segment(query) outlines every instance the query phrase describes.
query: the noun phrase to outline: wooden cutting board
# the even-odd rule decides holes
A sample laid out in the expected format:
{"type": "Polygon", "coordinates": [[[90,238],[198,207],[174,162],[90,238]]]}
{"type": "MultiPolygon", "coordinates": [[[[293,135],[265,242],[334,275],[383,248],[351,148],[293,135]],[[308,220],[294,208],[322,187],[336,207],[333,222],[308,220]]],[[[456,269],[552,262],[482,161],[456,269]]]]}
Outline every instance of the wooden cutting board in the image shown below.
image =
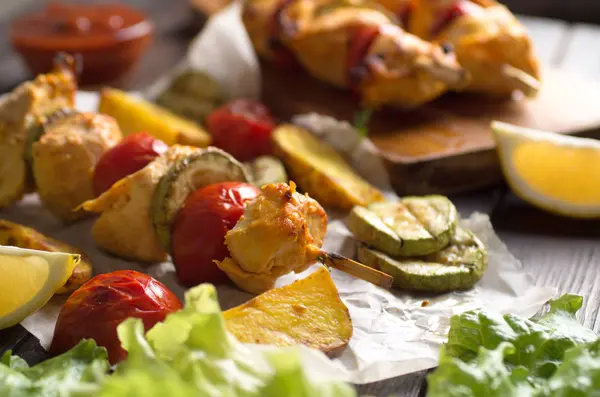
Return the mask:
{"type": "MultiPolygon", "coordinates": [[[[433,193],[450,194],[484,187],[499,182],[502,177],[489,125],[494,119],[526,127],[563,133],[593,136],[600,131],[600,84],[587,82],[556,71],[546,70],[543,77],[543,87],[536,99],[497,100],[469,94],[450,94],[422,108],[412,111],[382,111],[374,114],[369,125],[369,136],[381,153],[385,161],[391,183],[400,195],[433,193]]],[[[335,88],[314,79],[301,70],[285,70],[263,62],[263,100],[279,118],[288,119],[297,113],[318,112],[352,122],[360,107],[358,101],[346,91],[335,88]]]]}

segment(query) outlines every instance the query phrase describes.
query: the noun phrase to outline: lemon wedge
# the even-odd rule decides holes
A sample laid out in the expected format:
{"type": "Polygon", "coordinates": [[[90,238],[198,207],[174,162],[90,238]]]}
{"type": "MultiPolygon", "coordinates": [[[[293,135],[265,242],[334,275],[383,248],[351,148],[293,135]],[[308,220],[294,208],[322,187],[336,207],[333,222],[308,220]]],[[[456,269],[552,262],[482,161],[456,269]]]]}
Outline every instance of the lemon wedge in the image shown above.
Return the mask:
{"type": "Polygon", "coordinates": [[[47,303],[56,291],[66,283],[80,259],[79,255],[66,253],[41,251],[4,246],[0,246],[0,330],[18,323],[47,303]]]}
{"type": "Polygon", "coordinates": [[[496,143],[503,173],[512,190],[520,197],[531,204],[551,212],[566,216],[580,218],[600,218],[600,141],[592,139],[568,136],[550,132],[546,132],[524,128],[500,122],[494,121],[491,126],[496,143]]]}

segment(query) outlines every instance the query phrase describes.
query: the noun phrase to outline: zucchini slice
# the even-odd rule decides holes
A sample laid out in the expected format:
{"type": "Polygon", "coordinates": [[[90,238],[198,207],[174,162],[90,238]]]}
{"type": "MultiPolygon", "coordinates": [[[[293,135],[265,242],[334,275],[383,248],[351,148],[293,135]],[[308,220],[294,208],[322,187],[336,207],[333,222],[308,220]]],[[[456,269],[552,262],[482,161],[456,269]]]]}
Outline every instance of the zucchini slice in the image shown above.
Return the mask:
{"type": "Polygon", "coordinates": [[[481,279],[487,267],[487,254],[483,243],[470,231],[457,227],[449,245],[441,251],[423,257],[409,258],[392,257],[364,246],[360,247],[358,251],[358,260],[362,263],[391,275],[394,279],[394,286],[400,289],[416,291],[440,293],[457,290],[463,290],[471,288],[481,279]]]}
{"type": "Polygon", "coordinates": [[[189,195],[196,190],[208,185],[220,182],[231,181],[250,182],[251,179],[243,165],[229,154],[217,148],[211,147],[181,159],[172,164],[159,181],[153,196],[150,211],[153,225],[158,237],[166,252],[171,252],[171,226],[179,210],[189,195]]]}
{"type": "Polygon", "coordinates": [[[266,184],[279,183],[287,183],[289,180],[283,163],[275,157],[271,156],[262,156],[252,161],[243,163],[252,179],[252,183],[259,188],[266,184]]]}
{"type": "Polygon", "coordinates": [[[458,219],[458,211],[451,201],[443,196],[434,195],[422,197],[406,197],[395,203],[389,202],[375,203],[367,207],[354,207],[347,219],[347,226],[359,240],[390,255],[397,256],[419,256],[431,254],[439,251],[448,245],[456,227],[458,219]]]}

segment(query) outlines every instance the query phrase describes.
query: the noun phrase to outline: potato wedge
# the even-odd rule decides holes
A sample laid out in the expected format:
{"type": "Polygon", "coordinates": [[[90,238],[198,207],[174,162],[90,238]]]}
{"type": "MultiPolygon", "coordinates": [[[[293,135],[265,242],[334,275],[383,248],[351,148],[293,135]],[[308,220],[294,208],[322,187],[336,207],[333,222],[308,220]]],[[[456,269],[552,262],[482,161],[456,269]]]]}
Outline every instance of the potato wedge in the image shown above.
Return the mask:
{"type": "Polygon", "coordinates": [[[178,144],[200,147],[207,147],[211,141],[210,135],[201,127],[197,124],[181,117],[155,104],[113,88],[107,88],[102,90],[100,99],[99,112],[107,114],[116,119],[122,131],[125,136],[141,131],[145,131],[162,140],[169,145],[178,144]]]}
{"type": "Polygon", "coordinates": [[[286,124],[278,127],[273,134],[274,152],[284,163],[291,177],[304,192],[308,193],[325,207],[332,207],[345,210],[349,210],[356,205],[366,206],[383,200],[383,194],[357,174],[338,152],[331,147],[314,136],[309,132],[297,126],[286,124]]]}
{"type": "Polygon", "coordinates": [[[340,299],[337,289],[326,268],[321,268],[305,278],[284,287],[270,290],[239,306],[223,312],[227,329],[239,340],[244,343],[271,344],[279,346],[287,346],[302,344],[322,351],[330,356],[339,354],[349,342],[353,333],[352,323],[348,309],[340,299]]]}
{"type": "Polygon", "coordinates": [[[31,228],[5,220],[0,220],[0,245],[13,246],[21,248],[41,250],[41,251],[73,253],[81,255],[81,259],[75,268],[71,276],[65,285],[56,292],[56,294],[67,294],[73,292],[91,278],[92,274],[92,265],[88,257],[78,249],[60,241],[47,236],[31,228]]]}

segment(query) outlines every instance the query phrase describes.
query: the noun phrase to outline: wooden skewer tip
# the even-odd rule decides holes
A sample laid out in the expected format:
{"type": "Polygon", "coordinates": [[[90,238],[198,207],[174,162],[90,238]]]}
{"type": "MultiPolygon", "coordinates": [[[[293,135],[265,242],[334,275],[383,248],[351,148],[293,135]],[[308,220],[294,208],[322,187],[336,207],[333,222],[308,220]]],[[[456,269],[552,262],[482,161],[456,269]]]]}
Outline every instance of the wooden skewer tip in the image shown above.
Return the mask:
{"type": "Polygon", "coordinates": [[[378,286],[387,289],[391,289],[393,282],[393,277],[385,273],[373,268],[367,266],[338,254],[321,251],[318,259],[326,265],[326,266],[331,267],[378,286]]]}

